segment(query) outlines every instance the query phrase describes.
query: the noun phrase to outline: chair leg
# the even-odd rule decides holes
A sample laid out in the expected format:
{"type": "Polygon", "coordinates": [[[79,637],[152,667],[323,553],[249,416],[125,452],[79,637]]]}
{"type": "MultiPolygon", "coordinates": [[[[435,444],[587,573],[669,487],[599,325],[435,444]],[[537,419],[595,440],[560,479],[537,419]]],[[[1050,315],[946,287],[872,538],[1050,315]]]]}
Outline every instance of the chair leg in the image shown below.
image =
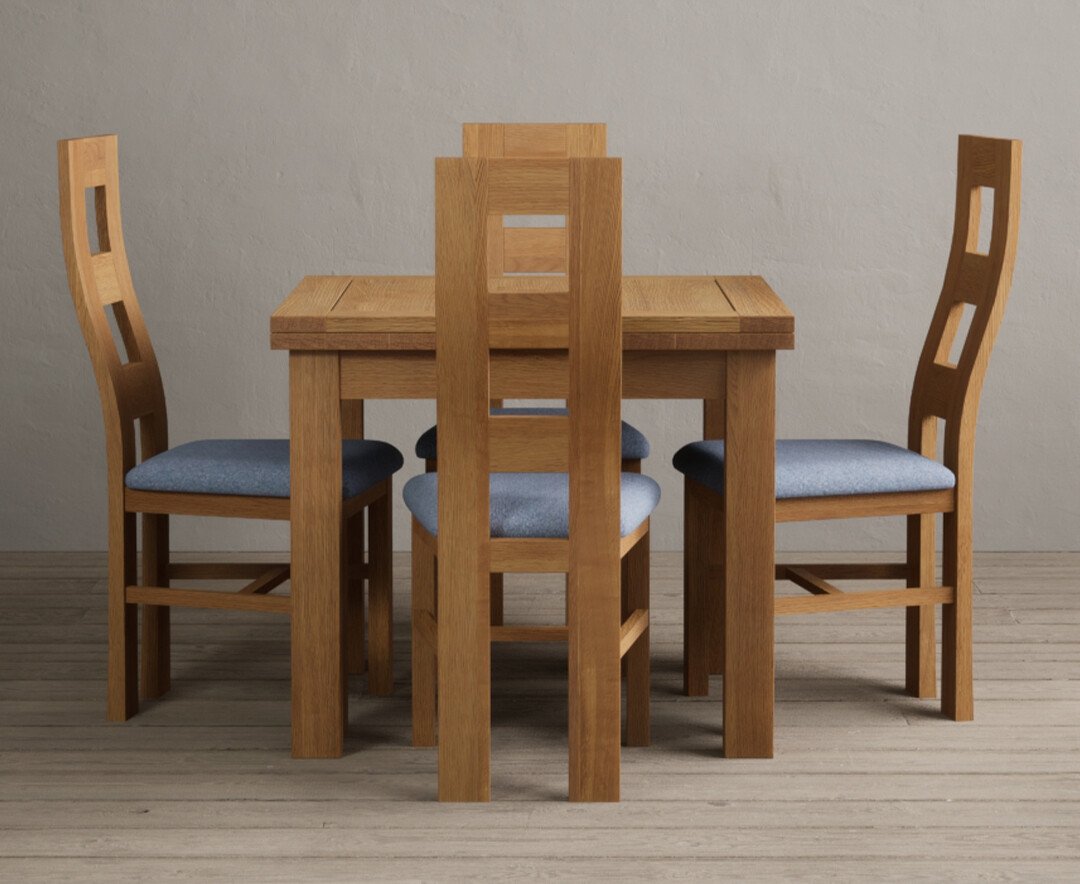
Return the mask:
{"type": "Polygon", "coordinates": [[[705,489],[704,514],[702,524],[706,532],[701,548],[702,566],[706,586],[707,622],[709,630],[708,643],[708,672],[713,675],[724,675],[725,653],[726,572],[725,565],[726,554],[725,509],[722,497],[705,489]]]}
{"type": "MultiPolygon", "coordinates": [[[[628,558],[624,557],[621,564],[622,619],[624,623],[631,610],[628,605],[628,581],[629,577],[628,566],[628,558]]],[[[622,472],[641,473],[641,459],[623,459],[621,466],[622,472]]],[[[627,659],[625,656],[621,662],[621,674],[624,679],[627,677],[628,665],[627,659]]]]}
{"type": "Polygon", "coordinates": [[[942,606],[942,709],[945,715],[957,721],[973,720],[972,580],[971,513],[970,498],[958,500],[957,511],[944,514],[943,584],[955,586],[956,602],[942,606]]]}
{"type": "MultiPolygon", "coordinates": [[[[169,606],[143,605],[141,613],[142,623],[142,673],[140,694],[142,698],[154,698],[162,696],[171,689],[170,660],[170,610],[169,606]]],[[[167,515],[144,514],[142,518],[143,526],[143,584],[164,587],[169,586],[169,524],[167,515]]]]}
{"type": "Polygon", "coordinates": [[[125,603],[126,586],[135,584],[137,574],[136,519],[134,514],[124,512],[122,499],[120,495],[110,495],[108,585],[107,720],[112,721],[125,721],[138,712],[138,662],[137,639],[138,612],[137,605],[125,603]]]}
{"type": "MultiPolygon", "coordinates": [[[[627,699],[626,724],[626,746],[648,746],[650,742],[650,652],[649,631],[647,627],[623,658],[626,668],[626,693],[627,699]]],[[[649,611],[649,563],[650,557],[649,534],[647,531],[623,559],[625,580],[623,586],[626,612],[623,619],[635,610],[649,611]]]]}
{"type": "MultiPolygon", "coordinates": [[[[621,619],[624,623],[632,610],[630,606],[629,599],[630,592],[629,585],[631,579],[631,559],[629,554],[624,556],[621,562],[621,619]]],[[[621,663],[621,678],[626,679],[629,665],[627,656],[623,656],[621,663]]]]}
{"type": "Polygon", "coordinates": [[[504,622],[504,575],[500,573],[492,573],[490,576],[490,625],[495,626],[501,626],[504,622]]]}
{"type": "MultiPolygon", "coordinates": [[[[936,662],[935,607],[931,605],[906,607],[906,689],[909,694],[923,699],[936,696],[936,662]]],[[[909,515],[907,522],[907,548],[908,586],[928,587],[935,584],[935,514],[909,515]]]]}
{"type": "Polygon", "coordinates": [[[427,616],[435,617],[437,585],[436,560],[424,530],[413,518],[412,537],[412,629],[411,644],[412,666],[412,734],[414,746],[436,746],[436,690],[437,664],[436,647],[424,638],[419,627],[419,621],[427,616]]]}
{"type": "Polygon", "coordinates": [[[386,479],[385,493],[369,505],[368,527],[369,563],[368,573],[369,599],[369,690],[374,695],[390,695],[393,690],[393,669],[392,542],[391,479],[386,479]]]}
{"type": "Polygon", "coordinates": [[[704,497],[711,492],[692,480],[686,478],[684,486],[684,692],[689,696],[707,696],[709,688],[709,671],[710,665],[709,642],[711,630],[709,620],[708,589],[705,555],[705,548],[708,542],[706,519],[707,505],[704,497]]]}
{"type": "Polygon", "coordinates": [[[365,605],[365,580],[367,573],[364,562],[365,514],[363,509],[348,519],[344,527],[345,535],[342,546],[345,551],[346,567],[345,639],[346,673],[352,675],[359,675],[367,672],[365,605]]]}

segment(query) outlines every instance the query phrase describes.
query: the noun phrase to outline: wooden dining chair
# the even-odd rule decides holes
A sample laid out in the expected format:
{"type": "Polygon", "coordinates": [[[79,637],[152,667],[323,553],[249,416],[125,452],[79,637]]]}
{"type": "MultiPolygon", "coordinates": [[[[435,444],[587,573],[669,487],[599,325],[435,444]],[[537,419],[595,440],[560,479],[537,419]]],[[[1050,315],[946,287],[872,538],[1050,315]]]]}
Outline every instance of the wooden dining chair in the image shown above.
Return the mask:
{"type": "Polygon", "coordinates": [[[483,702],[470,721],[457,721],[439,707],[440,799],[488,800],[490,641],[568,641],[570,671],[570,799],[617,800],[620,729],[620,658],[628,657],[626,741],[630,745],[648,744],[648,519],[659,498],[659,485],[641,474],[621,471],[621,161],[617,159],[526,160],[461,158],[436,160],[436,358],[438,426],[442,447],[439,471],[411,478],[402,491],[413,518],[413,743],[419,746],[436,744],[436,687],[449,694],[477,686],[467,680],[480,676],[483,702]],[[517,345],[537,326],[552,332],[553,321],[569,354],[568,415],[491,415],[489,399],[491,349],[517,345]],[[568,275],[533,279],[524,296],[504,296],[488,277],[488,216],[514,213],[567,215],[568,275]],[[539,626],[489,626],[489,582],[468,580],[478,568],[482,572],[562,572],[570,575],[567,624],[539,626]],[[448,731],[470,729],[480,748],[473,770],[450,769],[443,753],[448,731]],[[629,560],[629,617],[621,617],[620,561],[629,560]],[[582,664],[585,648],[597,668],[582,664]]]}
{"type": "MultiPolygon", "coordinates": [[[[916,370],[908,421],[908,448],[870,440],[777,440],[775,521],[780,522],[893,515],[907,515],[907,562],[896,564],[789,564],[776,566],[776,578],[791,581],[812,595],[775,598],[775,615],[893,607],[907,608],[906,689],[918,698],[935,696],[935,605],[942,604],[942,710],[953,720],[973,718],[972,657],[972,501],[975,428],[981,388],[1010,287],[1015,258],[1020,204],[1021,141],[960,136],[953,241],[943,285],[916,370]],[[904,579],[906,588],[844,593],[829,580],[904,579]],[[992,228],[986,253],[978,250],[983,189],[993,191],[992,228]],[[941,584],[935,580],[935,518],[943,513],[943,564],[941,584]],[[966,308],[970,311],[970,325],[955,363],[952,356],[966,308]],[[937,460],[938,422],[944,422],[943,459],[937,460]]],[[[723,673],[725,600],[723,579],[724,441],[708,440],[689,444],[676,453],[673,464],[685,474],[684,683],[688,695],[707,695],[709,673],[723,673]]]]}
{"type": "MultiPolygon", "coordinates": [[[[606,157],[606,124],[463,124],[463,156],[481,158],[543,158],[606,157]]],[[[506,226],[506,216],[492,213],[487,220],[487,271],[490,278],[501,279],[510,274],[566,274],[568,260],[566,227],[528,227],[506,226]]],[[[623,420],[621,427],[623,472],[641,472],[641,460],[649,455],[649,441],[640,430],[623,420]]],[[[437,471],[437,427],[431,427],[417,439],[415,455],[424,460],[427,472],[437,471]]],[[[502,625],[504,616],[503,575],[494,572],[491,576],[491,624],[502,625]]],[[[498,415],[566,415],[566,408],[503,408],[503,399],[491,399],[492,413],[498,415]]]]}
{"type": "MultiPolygon", "coordinates": [[[[70,290],[97,381],[105,420],[108,473],[108,720],[126,720],[137,712],[139,698],[159,697],[170,689],[170,606],[290,613],[291,598],[268,594],[289,579],[289,565],[172,563],[169,556],[169,514],[288,520],[290,516],[289,443],[287,439],[223,439],[195,441],[169,448],[165,397],[157,361],[132,284],[121,227],[116,135],[59,141],[60,225],[70,290]],[[238,593],[173,587],[173,579],[250,580],[238,593]],[[142,513],[142,581],[137,580],[136,514],[142,513]],[[137,668],[137,614],[142,607],[142,682],[139,690],[137,668]],[[97,242],[91,245],[87,201],[92,188],[97,242]]],[[[354,438],[343,442],[343,530],[350,557],[347,586],[349,669],[363,669],[363,580],[368,582],[370,610],[369,690],[382,695],[392,691],[391,475],[403,465],[402,454],[388,443],[354,438]],[[369,511],[369,563],[363,563],[364,508],[369,511]]],[[[352,412],[350,430],[361,436],[360,414],[352,412]]]]}

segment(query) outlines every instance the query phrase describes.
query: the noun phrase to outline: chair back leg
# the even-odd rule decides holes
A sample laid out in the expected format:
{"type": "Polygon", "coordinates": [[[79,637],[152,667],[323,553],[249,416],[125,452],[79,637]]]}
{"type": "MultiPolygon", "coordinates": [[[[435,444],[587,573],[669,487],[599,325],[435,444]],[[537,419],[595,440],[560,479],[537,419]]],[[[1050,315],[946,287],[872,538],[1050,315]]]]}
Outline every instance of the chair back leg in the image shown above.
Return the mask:
{"type": "MultiPolygon", "coordinates": [[[[626,746],[648,746],[650,742],[650,707],[649,703],[650,683],[649,629],[647,626],[623,658],[626,664],[626,746]]],[[[649,592],[650,536],[647,531],[628,552],[624,558],[624,611],[622,622],[633,612],[639,610],[649,612],[649,592]]]]}
{"type": "Polygon", "coordinates": [[[389,477],[385,482],[385,492],[368,506],[368,537],[369,559],[368,567],[369,607],[369,691],[377,695],[390,695],[393,689],[392,525],[391,499],[392,485],[389,477]]]}
{"type": "Polygon", "coordinates": [[[412,734],[414,746],[434,746],[436,742],[436,694],[437,672],[436,638],[425,629],[426,624],[435,625],[437,584],[436,561],[433,545],[415,517],[412,521],[412,640],[411,645],[412,667],[412,734]]]}
{"type": "Polygon", "coordinates": [[[944,514],[943,547],[943,584],[955,586],[956,602],[942,605],[942,712],[957,722],[973,720],[972,577],[971,505],[962,495],[958,495],[957,511],[944,514]]]}
{"type": "MultiPolygon", "coordinates": [[[[170,610],[168,606],[146,604],[142,606],[142,646],[141,650],[142,672],[140,696],[147,699],[161,697],[169,691],[171,686],[171,649],[170,610]]],[[[169,521],[167,515],[145,514],[142,516],[143,530],[143,583],[150,586],[169,587],[169,521]]]]}
{"type": "Polygon", "coordinates": [[[345,619],[345,640],[346,672],[351,675],[360,675],[367,672],[365,593],[365,581],[369,576],[369,568],[364,562],[365,510],[361,510],[348,519],[343,526],[343,546],[345,558],[346,580],[345,619]]]}

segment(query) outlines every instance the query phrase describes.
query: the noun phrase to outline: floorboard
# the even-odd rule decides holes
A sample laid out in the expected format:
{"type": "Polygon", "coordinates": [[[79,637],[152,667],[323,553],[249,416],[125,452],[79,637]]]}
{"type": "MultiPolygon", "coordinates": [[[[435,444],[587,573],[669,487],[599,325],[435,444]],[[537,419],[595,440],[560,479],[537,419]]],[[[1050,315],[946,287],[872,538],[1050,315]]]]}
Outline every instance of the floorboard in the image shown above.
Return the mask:
{"type": "MultiPolygon", "coordinates": [[[[986,554],[976,557],[975,641],[976,721],[960,725],[941,718],[936,701],[911,699],[903,691],[903,615],[897,610],[783,618],[777,626],[776,758],[728,761],[721,757],[721,678],[713,677],[707,699],[681,695],[681,556],[653,553],[652,747],[624,749],[620,805],[570,805],[567,800],[565,649],[559,645],[497,646],[493,653],[492,804],[481,806],[436,804],[436,753],[409,745],[408,560],[396,558],[395,695],[367,696],[365,677],[350,678],[350,720],[345,757],[330,761],[295,761],[289,757],[288,623],[284,618],[249,612],[178,611],[174,614],[173,691],[121,726],[104,722],[105,560],[100,554],[1,553],[0,558],[0,880],[36,882],[459,880],[924,881],[1075,881],[1080,879],[1080,554],[986,554]]],[[[551,623],[564,611],[559,577],[507,577],[508,622],[551,623]]]]}

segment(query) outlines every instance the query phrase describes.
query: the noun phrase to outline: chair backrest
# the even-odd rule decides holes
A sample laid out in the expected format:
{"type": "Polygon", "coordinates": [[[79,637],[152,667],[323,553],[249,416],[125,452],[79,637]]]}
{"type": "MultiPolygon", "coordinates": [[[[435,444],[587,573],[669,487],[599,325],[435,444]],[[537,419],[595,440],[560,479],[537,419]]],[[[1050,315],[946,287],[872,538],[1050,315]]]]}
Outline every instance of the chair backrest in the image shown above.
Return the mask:
{"type": "Polygon", "coordinates": [[[945,420],[944,463],[957,474],[958,486],[970,488],[973,459],[975,426],[981,389],[1010,288],[1015,259],[1019,218],[1022,144],[1018,140],[994,139],[963,135],[959,139],[956,203],[952,244],[943,286],[917,368],[909,413],[909,447],[931,458],[936,457],[938,420],[945,420]],[[992,228],[986,252],[979,251],[983,189],[993,190],[992,228]],[[974,308],[957,362],[950,361],[967,306],[974,308]]]}
{"type": "Polygon", "coordinates": [[[123,475],[136,464],[140,451],[143,460],[167,448],[167,422],[164,392],[156,358],[132,284],[121,228],[116,135],[81,138],[58,142],[60,211],[64,255],[71,293],[98,384],[105,422],[110,486],[123,482],[123,475]],[[97,235],[96,249],[91,248],[87,203],[92,188],[97,235]],[[135,421],[139,421],[141,446],[136,446],[135,421]],[[115,338],[106,312],[111,310],[117,333],[115,338]]]}
{"type": "MultiPolygon", "coordinates": [[[[481,158],[535,158],[558,159],[580,157],[604,157],[606,153],[606,124],[464,124],[463,129],[463,156],[481,158]]],[[[504,216],[493,215],[488,218],[488,276],[499,277],[509,273],[567,273],[567,245],[565,228],[529,227],[506,227],[504,216]]]]}
{"type": "MultiPolygon", "coordinates": [[[[621,452],[620,425],[622,369],[621,330],[621,159],[522,159],[436,159],[436,356],[439,457],[439,545],[449,555],[489,555],[489,473],[493,471],[569,471],[571,561],[577,544],[583,559],[618,555],[621,452]],[[552,287],[550,277],[520,300],[532,316],[539,298],[548,299],[550,313],[567,316],[569,352],[568,416],[490,416],[489,407],[490,319],[513,310],[513,299],[489,291],[487,217],[508,214],[565,214],[569,259],[565,285],[552,287]]],[[[490,560],[479,566],[485,574],[490,560]]]]}

